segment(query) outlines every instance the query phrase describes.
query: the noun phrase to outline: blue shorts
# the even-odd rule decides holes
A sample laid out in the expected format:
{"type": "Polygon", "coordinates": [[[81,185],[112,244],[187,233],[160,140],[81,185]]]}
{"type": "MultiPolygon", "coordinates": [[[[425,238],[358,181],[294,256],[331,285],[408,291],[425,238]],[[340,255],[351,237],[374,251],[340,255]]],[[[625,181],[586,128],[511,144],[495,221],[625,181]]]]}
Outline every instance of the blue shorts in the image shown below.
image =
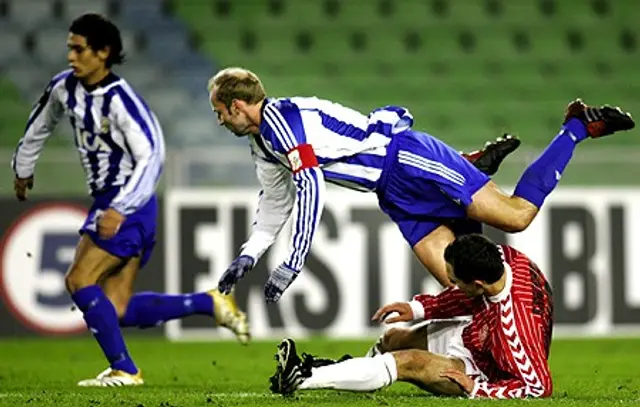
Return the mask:
{"type": "Polygon", "coordinates": [[[158,207],[157,195],[153,196],[147,203],[132,214],[128,215],[115,236],[110,239],[101,239],[97,232],[97,223],[100,213],[108,208],[112,200],[119,192],[119,188],[114,189],[96,195],[87,217],[79,233],[89,235],[96,245],[111,254],[124,259],[129,259],[133,257],[141,257],[141,268],[145,265],[149,260],[156,242],[158,207]]]}
{"type": "Polygon", "coordinates": [[[489,177],[480,171],[456,151],[441,141],[427,134],[409,130],[394,136],[388,147],[383,170],[376,189],[380,207],[399,227],[404,237],[412,247],[440,225],[448,225],[458,234],[482,231],[480,223],[467,219],[466,208],[472,201],[472,196],[489,181],[489,177]]]}

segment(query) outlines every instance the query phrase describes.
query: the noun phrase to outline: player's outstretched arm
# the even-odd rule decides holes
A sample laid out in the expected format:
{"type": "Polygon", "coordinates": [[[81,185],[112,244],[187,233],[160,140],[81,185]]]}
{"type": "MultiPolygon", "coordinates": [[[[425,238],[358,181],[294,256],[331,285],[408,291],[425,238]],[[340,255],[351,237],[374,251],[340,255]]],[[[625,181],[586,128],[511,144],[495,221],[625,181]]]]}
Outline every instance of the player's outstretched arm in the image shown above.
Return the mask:
{"type": "Polygon", "coordinates": [[[295,196],[295,189],[290,173],[286,168],[279,164],[266,161],[254,153],[253,155],[258,179],[262,188],[259,197],[258,206],[250,237],[242,246],[240,254],[231,264],[221,277],[218,283],[218,290],[224,294],[228,294],[236,283],[254,267],[264,253],[275,241],[292,212],[295,196]]]}
{"type": "Polygon", "coordinates": [[[257,210],[250,237],[243,245],[240,254],[250,256],[257,262],[264,253],[275,241],[292,212],[295,199],[295,188],[291,175],[287,169],[280,164],[268,162],[254,154],[257,176],[261,186],[257,210]]]}
{"type": "Polygon", "coordinates": [[[128,181],[113,200],[110,208],[124,216],[129,215],[148,202],[155,192],[163,170],[165,155],[165,147],[163,133],[161,126],[154,114],[144,107],[143,101],[139,97],[123,88],[118,88],[117,97],[112,100],[116,117],[116,124],[124,134],[125,140],[130,149],[135,161],[135,167],[128,181]]]}
{"type": "Polygon", "coordinates": [[[477,299],[469,297],[456,286],[446,288],[446,289],[436,295],[423,294],[417,295],[409,303],[414,315],[414,320],[422,320],[450,318],[460,316],[471,315],[473,304],[477,299]]]}
{"type": "Polygon", "coordinates": [[[313,238],[323,210],[326,188],[323,174],[312,146],[307,143],[306,136],[299,110],[295,105],[286,102],[277,106],[270,104],[264,108],[264,119],[273,133],[274,148],[286,156],[291,170],[295,191],[293,230],[290,253],[285,261],[272,272],[265,286],[265,297],[268,302],[274,302],[278,300],[284,291],[294,280],[302,269],[310,249],[313,238]]]}
{"type": "Polygon", "coordinates": [[[38,100],[34,105],[29,116],[24,134],[19,142],[12,159],[12,166],[15,176],[14,187],[18,200],[26,200],[26,190],[32,187],[36,163],[48,137],[52,134],[53,130],[64,114],[60,94],[66,79],[72,71],[65,71],[53,77],[38,100]]]}
{"type": "Polygon", "coordinates": [[[413,300],[409,302],[397,302],[386,305],[378,309],[372,317],[372,321],[390,324],[398,322],[408,322],[420,320],[438,319],[451,318],[461,316],[471,315],[473,299],[469,298],[460,290],[456,287],[449,287],[437,295],[431,295],[425,294],[415,296],[413,300]]]}

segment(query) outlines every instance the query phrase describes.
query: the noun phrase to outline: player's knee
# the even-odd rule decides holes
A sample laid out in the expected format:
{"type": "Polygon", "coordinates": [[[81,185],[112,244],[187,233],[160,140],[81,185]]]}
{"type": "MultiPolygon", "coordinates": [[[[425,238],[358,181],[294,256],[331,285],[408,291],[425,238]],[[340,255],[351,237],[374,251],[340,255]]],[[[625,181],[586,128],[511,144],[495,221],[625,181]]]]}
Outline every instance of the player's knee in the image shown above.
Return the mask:
{"type": "Polygon", "coordinates": [[[509,233],[518,233],[523,231],[527,229],[533,219],[527,214],[523,212],[518,212],[510,218],[503,229],[509,233]]]}
{"type": "Polygon", "coordinates": [[[535,205],[519,197],[512,197],[513,206],[508,217],[508,230],[504,230],[511,233],[518,233],[523,231],[528,228],[536,216],[539,210],[535,205]]]}
{"type": "Polygon", "coordinates": [[[393,354],[396,361],[398,372],[398,378],[409,379],[409,380],[416,377],[424,370],[427,364],[425,360],[425,351],[412,349],[394,352],[393,354]]]}
{"type": "Polygon", "coordinates": [[[397,332],[400,330],[397,328],[391,328],[385,332],[381,340],[380,345],[380,349],[382,353],[387,352],[395,350],[394,346],[397,335],[397,332]]]}
{"type": "Polygon", "coordinates": [[[509,223],[503,228],[505,232],[510,233],[519,233],[525,230],[526,226],[524,226],[518,223],[514,222],[513,223],[509,223]]]}
{"type": "Polygon", "coordinates": [[[68,293],[74,293],[79,290],[92,284],[88,283],[87,275],[77,268],[71,268],[67,273],[65,277],[65,282],[68,293]]]}
{"type": "Polygon", "coordinates": [[[93,285],[97,284],[98,280],[98,276],[94,273],[88,270],[80,265],[74,266],[66,273],[65,280],[66,287],[69,293],[73,293],[83,288],[93,285]]]}

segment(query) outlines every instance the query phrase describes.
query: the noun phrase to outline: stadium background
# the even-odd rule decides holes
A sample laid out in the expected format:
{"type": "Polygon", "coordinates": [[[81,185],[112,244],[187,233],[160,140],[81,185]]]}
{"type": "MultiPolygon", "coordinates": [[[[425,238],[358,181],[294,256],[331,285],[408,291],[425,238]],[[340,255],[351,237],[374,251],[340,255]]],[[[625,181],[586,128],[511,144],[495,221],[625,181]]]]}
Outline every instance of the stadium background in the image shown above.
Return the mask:
{"type": "MultiPolygon", "coordinates": [[[[94,392],[75,389],[75,381],[98,373],[105,362],[64,289],[64,274],[72,257],[78,227],[89,203],[68,123],[64,120],[47,145],[37,167],[36,184],[29,202],[20,205],[13,199],[10,159],[32,105],[52,75],[65,68],[67,26],[75,16],[88,11],[106,13],[120,25],[129,61],[115,71],[125,77],[152,106],[164,127],[168,148],[166,171],[161,187],[162,204],[158,244],[151,262],[138,279],[139,290],[182,292],[212,288],[246,236],[255,208],[257,185],[245,140],[235,138],[216,125],[207,100],[206,81],[219,67],[241,65],[258,72],[271,96],[316,95],[367,111],[383,104],[408,106],[416,118],[416,127],[436,135],[460,150],[473,150],[507,130],[521,137],[524,145],[504,163],[495,179],[510,191],[522,170],[556,133],[566,103],[579,95],[590,103],[615,103],[639,116],[639,9],[633,0],[0,0],[0,157],[5,169],[0,174],[0,406],[33,405],[261,405],[291,405],[267,394],[266,379],[273,371],[273,346],[283,335],[312,336],[303,349],[321,355],[362,354],[381,329],[368,323],[372,311],[383,302],[405,299],[418,291],[438,289],[413,258],[392,224],[377,209],[373,196],[333,188],[305,270],[278,305],[265,305],[260,292],[267,273],[286,254],[286,239],[280,240],[237,290],[238,302],[248,311],[256,341],[248,349],[224,340],[230,336],[213,328],[210,318],[196,317],[144,331],[126,330],[127,343],[150,387],[129,392],[94,392]],[[168,341],[164,339],[205,339],[202,343],[168,341]]],[[[640,154],[640,132],[634,131],[580,146],[559,187],[528,231],[509,236],[490,229],[491,236],[529,253],[549,277],[555,290],[556,332],[550,363],[554,378],[554,398],[549,403],[567,405],[637,405],[639,382],[637,371],[640,306],[639,282],[640,192],[637,167],[640,154]],[[633,337],[629,340],[607,338],[620,335],[633,337]]],[[[302,403],[328,403],[353,406],[412,405],[425,393],[402,384],[375,395],[303,394],[302,403]]],[[[422,405],[449,404],[441,399],[420,398],[422,405]]]]}
{"type": "MultiPolygon", "coordinates": [[[[85,335],[82,322],[64,291],[63,278],[86,204],[85,186],[68,123],[64,120],[48,143],[38,165],[32,200],[24,205],[14,203],[9,162],[33,103],[52,75],[66,67],[65,41],[70,20],[87,10],[109,15],[120,25],[129,61],[117,69],[151,105],[163,124],[168,147],[166,171],[161,187],[163,213],[157,250],[150,265],[139,279],[139,289],[178,292],[211,288],[245,238],[254,208],[257,184],[246,144],[217,126],[207,100],[206,81],[219,68],[238,64],[258,73],[271,96],[316,95],[366,111],[385,104],[408,106],[416,119],[416,127],[441,138],[460,150],[472,150],[507,131],[522,137],[523,146],[505,162],[495,179],[509,191],[523,170],[557,132],[566,103],[578,96],[593,104],[612,103],[640,115],[638,38],[640,10],[634,0],[119,0],[0,0],[0,154],[6,169],[0,173],[0,221],[2,244],[0,331],[6,349],[19,349],[23,337],[85,335]]],[[[640,335],[640,297],[637,293],[639,256],[634,249],[640,240],[639,130],[581,145],[546,209],[527,232],[510,237],[490,229],[491,236],[526,251],[539,263],[554,285],[559,335],[599,336],[640,335]]],[[[394,227],[377,210],[371,197],[333,189],[305,273],[278,306],[264,306],[260,293],[268,268],[275,265],[286,249],[286,241],[280,241],[238,291],[239,301],[248,311],[257,338],[280,338],[283,334],[367,338],[379,331],[366,320],[381,302],[404,299],[414,292],[437,288],[412,259],[394,227]]],[[[181,324],[126,334],[213,339],[225,334],[214,331],[206,318],[194,317],[181,324]]]]}

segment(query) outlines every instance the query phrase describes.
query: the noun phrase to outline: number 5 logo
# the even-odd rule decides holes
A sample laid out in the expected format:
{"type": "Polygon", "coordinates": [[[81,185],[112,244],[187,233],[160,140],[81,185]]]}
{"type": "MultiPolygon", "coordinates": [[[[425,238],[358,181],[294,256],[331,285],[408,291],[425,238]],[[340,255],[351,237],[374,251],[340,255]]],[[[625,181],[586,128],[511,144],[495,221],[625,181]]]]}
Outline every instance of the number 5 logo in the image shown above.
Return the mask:
{"type": "Polygon", "coordinates": [[[22,324],[38,333],[45,335],[75,334],[87,330],[80,312],[71,312],[72,302],[66,290],[64,277],[73,259],[76,245],[79,239],[78,230],[84,222],[87,212],[84,208],[65,204],[45,204],[34,208],[24,213],[4,234],[0,248],[2,253],[2,262],[0,270],[0,293],[7,307],[22,324]]]}

